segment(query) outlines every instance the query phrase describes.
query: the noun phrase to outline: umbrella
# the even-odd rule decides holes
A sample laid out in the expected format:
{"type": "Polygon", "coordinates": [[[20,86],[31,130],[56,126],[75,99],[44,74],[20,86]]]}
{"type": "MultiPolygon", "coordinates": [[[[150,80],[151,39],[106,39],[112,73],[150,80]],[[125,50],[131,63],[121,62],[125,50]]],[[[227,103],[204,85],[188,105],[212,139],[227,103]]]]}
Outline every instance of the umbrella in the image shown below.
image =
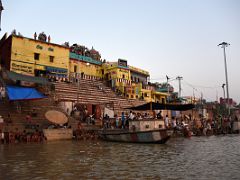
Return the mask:
{"type": "Polygon", "coordinates": [[[50,110],[46,112],[45,115],[46,119],[55,124],[64,124],[68,122],[68,120],[67,116],[63,113],[59,111],[54,110],[50,110]]]}

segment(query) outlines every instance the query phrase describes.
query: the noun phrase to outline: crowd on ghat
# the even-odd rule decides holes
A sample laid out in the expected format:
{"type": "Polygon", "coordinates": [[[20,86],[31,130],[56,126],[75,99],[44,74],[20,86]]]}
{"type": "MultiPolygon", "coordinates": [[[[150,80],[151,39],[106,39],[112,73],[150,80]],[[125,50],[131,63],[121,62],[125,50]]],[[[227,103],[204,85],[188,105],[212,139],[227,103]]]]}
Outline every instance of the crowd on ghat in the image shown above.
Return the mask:
{"type": "MultiPolygon", "coordinates": [[[[110,118],[107,114],[104,115],[102,123],[104,129],[129,129],[129,121],[134,120],[151,119],[155,119],[162,120],[166,129],[172,129],[176,133],[180,133],[187,137],[193,135],[213,135],[222,134],[235,133],[233,127],[234,121],[238,121],[238,117],[225,117],[219,116],[214,119],[207,119],[201,118],[197,119],[190,117],[192,115],[180,117],[173,117],[169,118],[167,114],[163,117],[161,110],[157,113],[153,114],[146,113],[136,113],[131,111],[128,113],[122,112],[120,117],[115,114],[114,118],[110,118]]],[[[45,138],[43,133],[38,126],[32,122],[31,117],[36,116],[36,112],[34,110],[32,113],[27,115],[25,121],[26,121],[26,125],[25,129],[21,130],[15,127],[15,131],[7,131],[0,127],[0,143],[38,142],[44,142],[45,138]]],[[[78,126],[74,132],[74,136],[76,140],[94,140],[98,139],[98,135],[96,131],[92,130],[85,130],[82,125],[80,120],[78,126]]],[[[12,126],[12,122],[10,113],[4,121],[0,115],[0,119],[8,127],[12,126]]],[[[88,124],[94,125],[95,121],[93,117],[90,117],[88,124]]]]}
{"type": "Polygon", "coordinates": [[[0,135],[1,143],[10,143],[29,142],[41,142],[45,140],[43,133],[40,129],[38,125],[32,122],[32,115],[34,116],[36,113],[34,110],[31,115],[30,113],[26,115],[25,120],[26,126],[22,129],[18,129],[16,126],[14,130],[13,131],[14,125],[12,121],[11,115],[8,112],[7,118],[3,119],[0,115],[1,122],[0,135]],[[4,129],[3,127],[4,125],[4,129]]]}
{"type": "Polygon", "coordinates": [[[27,132],[26,130],[20,131],[16,128],[14,132],[13,131],[5,132],[4,132],[1,130],[0,129],[1,141],[2,144],[15,143],[26,142],[24,143],[33,142],[43,142],[45,139],[42,131],[38,131],[37,129],[34,131],[29,131],[27,132]]]}
{"type": "Polygon", "coordinates": [[[109,118],[109,117],[106,113],[103,119],[103,127],[106,129],[128,129],[129,127],[129,120],[153,119],[159,119],[164,121],[164,124],[165,128],[169,129],[173,129],[175,133],[180,132],[185,136],[189,136],[190,134],[199,135],[211,135],[235,133],[233,127],[233,125],[234,121],[238,121],[238,118],[235,116],[234,118],[230,116],[228,117],[224,117],[218,116],[217,118],[213,119],[200,118],[196,119],[191,117],[191,115],[187,116],[180,117],[176,117],[172,116],[170,119],[168,115],[165,115],[165,117],[162,116],[162,112],[160,110],[158,113],[151,115],[148,113],[137,113],[130,111],[130,113],[126,113],[122,112],[121,117],[114,115],[114,118],[109,118]]]}

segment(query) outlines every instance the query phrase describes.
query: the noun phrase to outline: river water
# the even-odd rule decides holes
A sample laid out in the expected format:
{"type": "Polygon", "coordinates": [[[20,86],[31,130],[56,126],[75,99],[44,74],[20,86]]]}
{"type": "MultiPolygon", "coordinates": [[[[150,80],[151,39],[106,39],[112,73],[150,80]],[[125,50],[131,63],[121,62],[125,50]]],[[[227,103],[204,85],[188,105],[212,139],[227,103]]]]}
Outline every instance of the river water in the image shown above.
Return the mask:
{"type": "Polygon", "coordinates": [[[225,136],[193,137],[189,139],[185,138],[172,138],[166,145],[152,144],[141,144],[115,143],[99,141],[65,141],[51,142],[40,144],[20,144],[0,145],[0,180],[10,180],[33,179],[37,180],[44,179],[70,180],[77,179],[189,179],[193,180],[198,179],[222,180],[236,179],[240,180],[240,135],[227,135],[225,136]]]}

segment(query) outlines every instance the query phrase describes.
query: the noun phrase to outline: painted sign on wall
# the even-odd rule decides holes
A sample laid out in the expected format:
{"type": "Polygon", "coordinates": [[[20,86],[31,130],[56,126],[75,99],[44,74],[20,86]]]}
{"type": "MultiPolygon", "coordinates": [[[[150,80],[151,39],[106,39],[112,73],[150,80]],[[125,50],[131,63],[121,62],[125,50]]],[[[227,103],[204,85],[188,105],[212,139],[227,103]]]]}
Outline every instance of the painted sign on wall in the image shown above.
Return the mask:
{"type": "Polygon", "coordinates": [[[11,70],[17,72],[23,72],[27,74],[33,74],[34,70],[33,72],[33,66],[30,64],[23,63],[19,62],[12,62],[11,65],[11,70]]]}

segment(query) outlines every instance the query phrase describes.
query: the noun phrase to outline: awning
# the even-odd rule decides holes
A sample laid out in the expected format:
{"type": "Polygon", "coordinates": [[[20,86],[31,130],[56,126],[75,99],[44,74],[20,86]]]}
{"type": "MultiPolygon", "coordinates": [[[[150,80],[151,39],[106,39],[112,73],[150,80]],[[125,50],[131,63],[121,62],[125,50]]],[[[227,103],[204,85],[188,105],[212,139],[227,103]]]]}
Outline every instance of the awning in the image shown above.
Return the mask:
{"type": "Polygon", "coordinates": [[[6,71],[8,78],[12,80],[18,80],[23,81],[32,82],[40,84],[45,84],[43,85],[50,84],[46,78],[39,77],[29,76],[25,75],[10,71],[6,71]]]}
{"type": "Polygon", "coordinates": [[[30,100],[46,98],[47,97],[43,95],[43,94],[39,92],[34,88],[29,88],[14,86],[8,86],[6,87],[9,100],[13,101],[22,100],[30,100]]]}
{"type": "Polygon", "coordinates": [[[151,103],[148,103],[138,106],[126,108],[125,109],[137,110],[138,111],[155,110],[171,110],[184,111],[192,109],[195,107],[193,104],[162,104],[153,102],[149,102],[151,103]]]}
{"type": "Polygon", "coordinates": [[[153,94],[158,95],[164,96],[168,96],[168,93],[166,93],[154,91],[153,94]]]}
{"type": "Polygon", "coordinates": [[[60,74],[58,73],[63,74],[67,74],[68,70],[63,68],[59,68],[48,66],[46,66],[46,71],[53,73],[60,74]]]}

